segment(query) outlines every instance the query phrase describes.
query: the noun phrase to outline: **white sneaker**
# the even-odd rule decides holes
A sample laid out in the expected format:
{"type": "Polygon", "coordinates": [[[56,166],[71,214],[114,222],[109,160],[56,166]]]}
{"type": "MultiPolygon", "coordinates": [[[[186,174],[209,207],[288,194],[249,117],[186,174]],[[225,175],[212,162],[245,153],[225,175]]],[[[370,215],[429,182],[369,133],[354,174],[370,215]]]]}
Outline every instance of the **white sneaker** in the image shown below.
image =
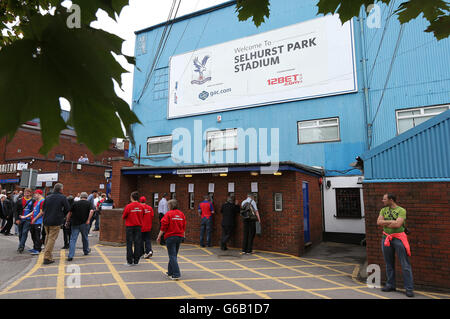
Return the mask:
{"type": "Polygon", "coordinates": [[[143,255],[144,259],[147,259],[149,255],[149,254],[146,253],[143,255]]]}

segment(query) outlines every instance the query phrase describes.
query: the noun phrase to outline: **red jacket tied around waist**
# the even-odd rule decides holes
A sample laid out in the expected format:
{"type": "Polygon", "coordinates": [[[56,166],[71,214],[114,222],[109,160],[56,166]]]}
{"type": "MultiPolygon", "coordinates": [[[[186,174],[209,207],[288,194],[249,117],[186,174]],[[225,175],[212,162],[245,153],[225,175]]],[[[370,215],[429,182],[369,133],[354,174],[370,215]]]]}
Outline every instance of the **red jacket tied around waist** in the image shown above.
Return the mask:
{"type": "Polygon", "coordinates": [[[401,240],[406,250],[408,256],[411,256],[410,246],[408,241],[407,236],[404,232],[398,233],[388,234],[385,232],[382,233],[386,236],[386,238],[384,242],[384,246],[389,247],[390,245],[390,241],[394,238],[401,240]]]}
{"type": "Polygon", "coordinates": [[[186,222],[184,214],[179,210],[169,210],[164,216],[161,220],[161,229],[164,233],[164,239],[167,239],[169,237],[176,236],[183,237],[186,227],[186,222]]]}

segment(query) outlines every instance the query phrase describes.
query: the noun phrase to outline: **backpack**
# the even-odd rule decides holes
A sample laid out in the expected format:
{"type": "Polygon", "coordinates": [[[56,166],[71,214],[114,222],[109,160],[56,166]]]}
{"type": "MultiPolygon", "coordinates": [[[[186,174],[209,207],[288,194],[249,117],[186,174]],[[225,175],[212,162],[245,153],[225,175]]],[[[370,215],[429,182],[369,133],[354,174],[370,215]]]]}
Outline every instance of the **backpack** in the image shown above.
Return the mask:
{"type": "Polygon", "coordinates": [[[244,220],[253,221],[257,221],[258,219],[253,209],[253,207],[251,204],[251,202],[247,202],[241,207],[240,214],[244,220]]]}

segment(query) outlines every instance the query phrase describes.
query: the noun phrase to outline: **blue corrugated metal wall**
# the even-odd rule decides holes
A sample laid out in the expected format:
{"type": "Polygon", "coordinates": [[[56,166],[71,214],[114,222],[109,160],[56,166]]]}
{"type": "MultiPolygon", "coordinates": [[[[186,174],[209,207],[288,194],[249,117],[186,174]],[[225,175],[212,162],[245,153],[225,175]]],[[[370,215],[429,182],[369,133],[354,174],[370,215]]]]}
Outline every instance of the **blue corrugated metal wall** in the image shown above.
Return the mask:
{"type": "MultiPolygon", "coordinates": [[[[344,174],[350,169],[349,164],[368,148],[366,121],[373,124],[373,132],[370,145],[374,147],[396,136],[396,125],[395,110],[405,108],[450,103],[450,69],[447,64],[450,59],[450,39],[436,41],[432,34],[424,32],[427,23],[421,18],[414,19],[403,27],[396,56],[386,89],[384,88],[399,35],[400,27],[395,15],[388,19],[390,8],[382,4],[377,4],[382,15],[380,27],[371,27],[362,19],[364,33],[360,32],[359,19],[354,19],[355,52],[358,82],[358,92],[354,93],[259,107],[167,120],[167,75],[170,56],[248,36],[312,19],[317,18],[316,0],[285,0],[271,2],[271,15],[267,22],[257,29],[251,21],[239,22],[233,5],[177,22],[173,26],[168,40],[148,87],[139,103],[135,103],[142,91],[147,73],[152,63],[163,29],[159,27],[139,33],[136,42],[136,69],[134,73],[133,108],[143,124],[133,127],[137,145],[130,152],[137,154],[138,146],[142,145],[142,157],[145,155],[147,137],[171,134],[175,128],[185,128],[194,134],[194,120],[201,120],[203,132],[208,128],[224,129],[229,128],[279,128],[280,138],[280,161],[291,161],[313,166],[323,166],[329,176],[344,174]],[[297,121],[317,119],[339,116],[341,141],[300,145],[297,142],[297,121]],[[369,106],[365,106],[363,71],[362,63],[365,59],[367,63],[369,106]],[[142,54],[138,52],[140,37],[145,37],[146,52],[142,54]],[[222,122],[217,124],[216,117],[222,114],[222,122]],[[362,56],[363,48],[367,57],[362,56]]],[[[170,166],[176,164],[170,156],[154,156],[141,159],[142,164],[157,166],[170,166]]],[[[205,158],[199,162],[187,163],[187,165],[208,163],[205,158]]],[[[359,170],[352,170],[347,174],[360,174],[359,170]]],[[[395,5],[401,4],[396,0],[395,5]]]]}
{"type": "Polygon", "coordinates": [[[450,180],[450,110],[449,110],[379,146],[361,156],[364,161],[364,173],[366,182],[407,181],[414,181],[437,180],[441,181],[450,180]]]}

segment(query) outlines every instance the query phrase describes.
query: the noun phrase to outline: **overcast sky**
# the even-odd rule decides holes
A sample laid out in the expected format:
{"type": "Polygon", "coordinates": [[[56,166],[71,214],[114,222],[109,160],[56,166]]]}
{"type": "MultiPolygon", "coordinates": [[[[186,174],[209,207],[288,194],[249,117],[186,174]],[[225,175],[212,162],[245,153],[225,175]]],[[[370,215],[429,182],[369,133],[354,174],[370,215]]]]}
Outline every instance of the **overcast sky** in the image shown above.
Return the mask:
{"type": "MultiPolygon", "coordinates": [[[[172,4],[172,0],[129,0],[129,6],[124,7],[117,22],[107,16],[106,12],[100,10],[97,14],[98,20],[92,23],[91,27],[99,28],[119,36],[125,40],[122,49],[122,53],[134,57],[135,36],[134,32],[160,23],[167,20],[172,4]]],[[[227,2],[223,0],[181,0],[181,4],[178,12],[177,17],[222,3],[227,2]]],[[[123,87],[122,85],[123,92],[116,87],[116,91],[118,95],[131,105],[132,97],[133,66],[126,63],[125,58],[122,57],[119,61],[125,69],[131,72],[122,75],[123,87]]]]}

